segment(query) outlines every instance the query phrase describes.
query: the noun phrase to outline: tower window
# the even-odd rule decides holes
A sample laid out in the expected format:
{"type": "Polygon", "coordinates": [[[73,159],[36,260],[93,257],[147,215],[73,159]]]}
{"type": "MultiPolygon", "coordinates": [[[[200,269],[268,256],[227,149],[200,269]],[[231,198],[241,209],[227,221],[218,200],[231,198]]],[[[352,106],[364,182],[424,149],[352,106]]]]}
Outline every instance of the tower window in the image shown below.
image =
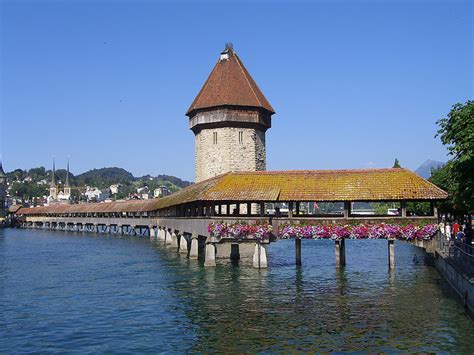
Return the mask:
{"type": "Polygon", "coordinates": [[[217,132],[213,132],[213,143],[216,144],[217,144],[217,132]]]}
{"type": "Polygon", "coordinates": [[[243,143],[243,131],[239,131],[239,143],[243,143]]]}

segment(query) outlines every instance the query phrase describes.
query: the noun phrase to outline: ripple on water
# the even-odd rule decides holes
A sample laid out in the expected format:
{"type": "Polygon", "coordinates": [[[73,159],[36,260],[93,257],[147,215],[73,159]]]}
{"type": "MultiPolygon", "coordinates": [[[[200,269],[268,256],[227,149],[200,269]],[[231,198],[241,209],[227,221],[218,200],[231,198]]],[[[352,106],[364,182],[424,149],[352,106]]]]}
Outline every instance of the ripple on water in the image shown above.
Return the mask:
{"type": "Polygon", "coordinates": [[[0,229],[0,352],[136,352],[167,351],[238,352],[310,350],[329,351],[441,351],[472,352],[470,337],[473,324],[434,269],[423,265],[423,253],[415,247],[396,242],[396,270],[390,273],[387,268],[387,246],[385,241],[347,241],[347,267],[339,272],[334,266],[334,244],[330,241],[303,240],[303,267],[295,267],[293,241],[281,241],[269,247],[270,269],[259,271],[247,266],[238,267],[220,262],[216,268],[204,268],[201,263],[189,260],[158,243],[146,239],[109,237],[76,233],[0,229]]]}

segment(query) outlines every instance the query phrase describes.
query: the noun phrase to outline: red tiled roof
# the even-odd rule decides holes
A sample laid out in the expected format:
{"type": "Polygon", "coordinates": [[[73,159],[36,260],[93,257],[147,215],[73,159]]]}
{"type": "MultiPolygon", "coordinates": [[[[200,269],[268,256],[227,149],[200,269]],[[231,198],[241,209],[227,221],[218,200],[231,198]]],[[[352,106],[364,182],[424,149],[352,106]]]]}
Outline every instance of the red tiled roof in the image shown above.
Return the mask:
{"type": "Polygon", "coordinates": [[[264,96],[236,53],[230,48],[225,51],[228,55],[228,59],[220,59],[217,63],[197,96],[187,111],[186,115],[190,116],[194,110],[223,106],[238,106],[262,108],[273,114],[275,111],[264,96]]]}
{"type": "Polygon", "coordinates": [[[232,172],[221,175],[184,188],[169,196],[161,198],[148,200],[76,205],[55,205],[46,207],[26,208],[20,209],[17,214],[62,213],[76,213],[141,212],[157,210],[195,201],[240,201],[244,202],[287,201],[355,201],[442,200],[448,197],[447,193],[408,169],[393,169],[337,170],[250,172],[232,172]]]}

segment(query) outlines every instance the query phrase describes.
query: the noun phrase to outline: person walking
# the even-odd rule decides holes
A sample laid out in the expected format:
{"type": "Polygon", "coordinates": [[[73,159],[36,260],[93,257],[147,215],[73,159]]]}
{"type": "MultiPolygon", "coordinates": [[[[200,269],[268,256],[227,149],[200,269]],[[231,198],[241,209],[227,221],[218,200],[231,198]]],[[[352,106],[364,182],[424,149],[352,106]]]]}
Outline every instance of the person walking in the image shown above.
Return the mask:
{"type": "Polygon", "coordinates": [[[445,227],[446,235],[448,241],[451,240],[451,227],[449,222],[447,222],[445,227]]]}
{"type": "Polygon", "coordinates": [[[457,220],[456,219],[452,227],[452,232],[455,237],[460,230],[460,226],[457,220]]]}

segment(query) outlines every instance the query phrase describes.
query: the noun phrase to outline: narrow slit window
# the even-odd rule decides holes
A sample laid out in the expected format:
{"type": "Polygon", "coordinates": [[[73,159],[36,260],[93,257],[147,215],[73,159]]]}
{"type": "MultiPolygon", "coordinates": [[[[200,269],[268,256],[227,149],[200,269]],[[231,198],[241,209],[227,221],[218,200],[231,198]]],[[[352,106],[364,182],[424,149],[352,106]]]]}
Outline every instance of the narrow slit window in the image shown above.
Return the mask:
{"type": "Polygon", "coordinates": [[[243,143],[243,131],[239,131],[239,143],[243,143]]]}
{"type": "Polygon", "coordinates": [[[217,144],[217,132],[213,132],[213,143],[216,144],[217,144]]]}

